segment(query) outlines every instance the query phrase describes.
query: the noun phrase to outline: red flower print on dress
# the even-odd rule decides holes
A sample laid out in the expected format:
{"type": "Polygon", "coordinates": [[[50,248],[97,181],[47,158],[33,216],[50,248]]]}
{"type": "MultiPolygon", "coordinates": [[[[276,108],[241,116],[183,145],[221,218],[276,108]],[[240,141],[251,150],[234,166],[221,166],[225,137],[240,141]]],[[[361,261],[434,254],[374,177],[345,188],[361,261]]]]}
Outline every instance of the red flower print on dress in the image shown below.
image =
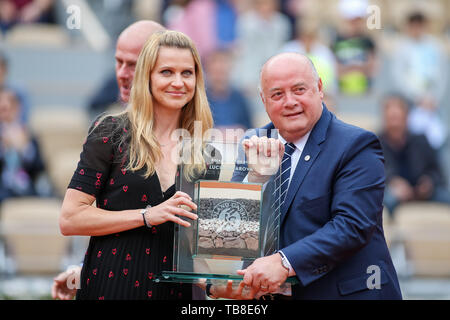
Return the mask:
{"type": "Polygon", "coordinates": [[[90,279],[91,278],[87,278],[87,280],[86,284],[89,285],[90,279]]]}
{"type": "Polygon", "coordinates": [[[127,171],[126,169],[122,168],[121,171],[123,175],[125,175],[127,171]]]}
{"type": "Polygon", "coordinates": [[[113,185],[114,184],[114,180],[112,177],[110,180],[110,185],[113,185]]]}
{"type": "Polygon", "coordinates": [[[147,200],[147,196],[144,194],[141,199],[142,202],[146,202],[147,200]]]}
{"type": "Polygon", "coordinates": [[[114,277],[114,274],[111,270],[108,277],[110,278],[114,277]]]}
{"type": "Polygon", "coordinates": [[[99,297],[99,300],[104,300],[104,296],[100,296],[102,297],[99,297]]]}
{"type": "Polygon", "coordinates": [[[96,177],[98,180],[102,177],[102,173],[96,173],[96,177]]]}
{"type": "Polygon", "coordinates": [[[128,261],[132,260],[131,259],[131,255],[128,253],[125,260],[128,261]]]}
{"type": "Polygon", "coordinates": [[[104,137],[102,138],[103,142],[103,143],[107,143],[109,139],[108,137],[104,137]]]}
{"type": "Polygon", "coordinates": [[[98,251],[97,258],[100,258],[102,254],[102,251],[98,251]]]}
{"type": "Polygon", "coordinates": [[[156,234],[157,232],[157,231],[156,227],[152,227],[152,234],[156,234]]]}
{"type": "Polygon", "coordinates": [[[148,277],[150,280],[153,279],[153,273],[149,272],[148,275],[148,277]]]}
{"type": "Polygon", "coordinates": [[[150,299],[152,296],[152,291],[148,291],[147,294],[150,299]]]}
{"type": "Polygon", "coordinates": [[[85,174],[84,169],[81,169],[79,172],[80,175],[84,175],[85,174]]]}
{"type": "Polygon", "coordinates": [[[163,263],[166,263],[167,261],[167,256],[164,256],[163,261],[163,263]]]}
{"type": "Polygon", "coordinates": [[[150,253],[150,248],[146,248],[146,250],[145,250],[147,255],[151,254],[150,253]]]}
{"type": "Polygon", "coordinates": [[[97,275],[97,271],[98,269],[97,268],[92,271],[93,275],[97,275]]]}
{"type": "Polygon", "coordinates": [[[123,274],[126,276],[128,273],[128,269],[126,268],[123,269],[123,274]]]}
{"type": "Polygon", "coordinates": [[[112,248],[112,253],[114,256],[117,252],[117,249],[115,248],[113,250],[112,248]]]}
{"type": "Polygon", "coordinates": [[[137,279],[134,286],[136,287],[139,287],[140,284],[138,280],[137,279]]]}
{"type": "Polygon", "coordinates": [[[123,191],[126,192],[128,191],[128,186],[126,185],[124,186],[123,187],[123,191]]]}
{"type": "Polygon", "coordinates": [[[101,181],[100,180],[96,180],[95,185],[96,189],[99,189],[101,185],[101,181]]]}
{"type": "Polygon", "coordinates": [[[104,199],[104,206],[106,206],[108,201],[108,199],[104,199]]]}

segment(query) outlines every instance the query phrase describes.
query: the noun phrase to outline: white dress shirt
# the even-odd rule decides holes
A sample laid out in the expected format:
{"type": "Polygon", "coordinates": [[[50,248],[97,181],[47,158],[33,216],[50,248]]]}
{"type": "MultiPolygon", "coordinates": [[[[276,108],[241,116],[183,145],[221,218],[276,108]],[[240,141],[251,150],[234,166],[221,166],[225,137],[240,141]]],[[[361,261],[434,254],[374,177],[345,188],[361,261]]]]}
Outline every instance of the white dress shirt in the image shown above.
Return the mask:
{"type": "MultiPolygon", "coordinates": [[[[308,133],[301,138],[293,142],[292,143],[296,146],[296,150],[292,153],[291,158],[291,166],[289,183],[288,188],[289,188],[292,178],[299,160],[305,146],[309,137],[311,131],[308,132],[308,133]]],[[[288,143],[287,142],[280,134],[279,136],[279,140],[284,144],[288,143]]]]}

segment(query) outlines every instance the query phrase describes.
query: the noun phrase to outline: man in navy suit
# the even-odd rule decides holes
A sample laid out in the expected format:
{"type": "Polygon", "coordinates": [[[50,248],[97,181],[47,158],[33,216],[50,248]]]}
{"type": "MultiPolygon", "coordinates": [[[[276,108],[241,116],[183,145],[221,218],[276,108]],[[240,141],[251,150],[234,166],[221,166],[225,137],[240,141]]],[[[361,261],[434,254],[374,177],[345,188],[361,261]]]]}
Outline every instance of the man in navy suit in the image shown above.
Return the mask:
{"type": "MultiPolygon", "coordinates": [[[[291,143],[291,165],[288,186],[281,208],[280,252],[257,259],[245,269],[237,272],[244,276],[242,284],[251,287],[251,298],[262,293],[276,292],[289,276],[296,276],[300,284],[293,285],[291,295],[293,299],[401,299],[401,293],[396,273],[385,240],[382,227],[383,195],[385,184],[384,160],[380,143],[374,134],[338,120],[323,104],[322,82],[310,60],[303,55],[292,53],[283,53],[273,57],[266,62],[261,71],[261,96],[271,123],[243,142],[246,155],[257,153],[268,157],[276,156],[280,164],[283,154],[279,155],[273,150],[285,150],[284,143],[291,143]],[[271,129],[278,129],[278,139],[262,135],[263,131],[271,133],[271,129]]],[[[249,164],[250,170],[247,178],[249,182],[268,182],[272,173],[265,172],[256,164],[249,164]]]]}

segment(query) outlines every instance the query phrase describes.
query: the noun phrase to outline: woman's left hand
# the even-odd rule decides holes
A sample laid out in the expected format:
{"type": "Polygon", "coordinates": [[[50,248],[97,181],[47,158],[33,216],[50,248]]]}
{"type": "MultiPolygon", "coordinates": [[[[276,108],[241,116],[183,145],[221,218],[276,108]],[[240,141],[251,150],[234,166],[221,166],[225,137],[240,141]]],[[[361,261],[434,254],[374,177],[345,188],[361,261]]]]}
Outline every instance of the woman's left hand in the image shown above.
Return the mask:
{"type": "Polygon", "coordinates": [[[215,284],[211,286],[210,291],[211,295],[215,298],[235,299],[238,300],[250,300],[254,298],[254,294],[248,289],[242,280],[237,287],[233,287],[233,280],[228,280],[226,285],[219,285],[215,284]]]}
{"type": "Polygon", "coordinates": [[[149,208],[145,214],[145,218],[148,223],[154,226],[159,225],[166,222],[171,221],[185,227],[190,227],[191,224],[187,221],[179,217],[182,216],[186,217],[192,220],[196,220],[198,218],[197,215],[187,210],[197,210],[197,207],[188,194],[180,191],[177,191],[174,196],[158,205],[153,207],[149,208]]]}

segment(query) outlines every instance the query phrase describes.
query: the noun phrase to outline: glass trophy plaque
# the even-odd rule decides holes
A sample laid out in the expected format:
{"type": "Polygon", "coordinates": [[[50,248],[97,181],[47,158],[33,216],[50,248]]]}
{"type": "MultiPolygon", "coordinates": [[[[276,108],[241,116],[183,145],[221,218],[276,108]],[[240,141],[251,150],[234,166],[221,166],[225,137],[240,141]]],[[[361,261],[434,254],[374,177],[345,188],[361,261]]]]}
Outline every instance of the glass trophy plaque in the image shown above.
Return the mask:
{"type": "Polygon", "coordinates": [[[198,209],[198,220],[195,224],[195,229],[194,257],[214,258],[219,257],[246,259],[252,259],[260,257],[260,228],[262,188],[261,184],[242,183],[201,180],[195,184],[194,196],[198,209]]]}
{"type": "MultiPolygon", "coordinates": [[[[155,281],[165,282],[204,283],[216,283],[220,280],[232,280],[239,283],[243,277],[237,274],[237,270],[244,269],[257,258],[273,254],[279,249],[280,216],[279,193],[279,180],[278,167],[272,175],[267,175],[267,181],[260,183],[252,182],[248,175],[252,169],[242,147],[239,142],[200,142],[196,145],[194,140],[184,140],[180,149],[180,158],[176,180],[176,189],[190,195],[197,208],[198,219],[194,221],[181,217],[191,223],[191,227],[183,227],[175,223],[173,263],[173,270],[166,270],[157,276],[155,281]]],[[[287,282],[296,283],[296,277],[290,277],[287,282]]]]}

